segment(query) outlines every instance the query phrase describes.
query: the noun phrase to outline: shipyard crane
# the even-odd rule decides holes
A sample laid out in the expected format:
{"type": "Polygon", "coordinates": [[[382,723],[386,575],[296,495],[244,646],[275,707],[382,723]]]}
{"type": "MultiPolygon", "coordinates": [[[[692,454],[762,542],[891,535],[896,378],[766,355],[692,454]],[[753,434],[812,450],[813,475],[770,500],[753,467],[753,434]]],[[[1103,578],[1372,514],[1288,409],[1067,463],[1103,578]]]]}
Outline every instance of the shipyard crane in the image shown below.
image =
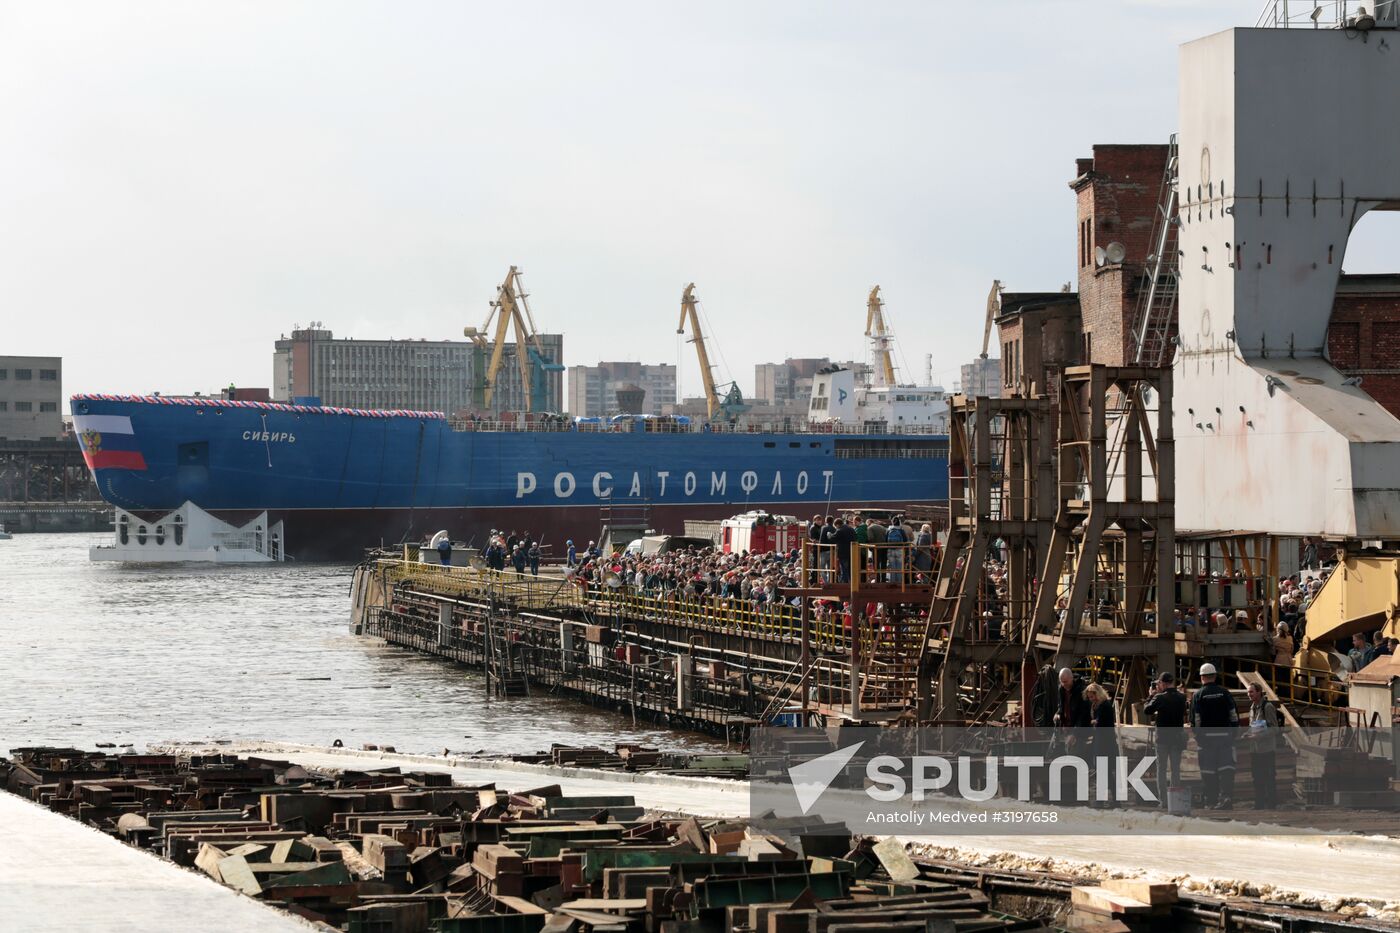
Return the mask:
{"type": "Polygon", "coordinates": [[[896,386],[895,370],[891,350],[893,336],[887,328],[883,312],[884,301],[879,296],[880,286],[876,285],[870,291],[867,303],[867,321],[865,335],[871,340],[874,351],[874,362],[878,385],[896,386]]]}
{"type": "MultiPolygon", "coordinates": [[[[721,404],[699,319],[697,301],[694,295],[695,283],[689,283],[684,289],[681,301],[681,311],[677,334],[685,334],[688,319],[692,336],[689,342],[695,344],[705,395],[708,419],[713,419],[721,404]]],[[[738,392],[736,385],[731,392],[738,392]]]]}
{"type": "Polygon", "coordinates": [[[464,334],[480,347],[486,348],[494,317],[495,329],[491,357],[484,379],[484,408],[492,408],[503,362],[507,333],[513,326],[516,348],[516,360],[520,375],[526,411],[542,411],[548,408],[548,373],[564,372],[564,366],[545,356],[520,279],[521,274],[517,266],[511,266],[505,280],[498,288],[498,295],[481,329],[469,326],[464,329],[464,334]]]}
{"type": "Polygon", "coordinates": [[[1003,288],[1000,280],[994,280],[986,304],[986,316],[984,330],[984,335],[980,359],[987,360],[991,332],[995,319],[1000,314],[1000,298],[1003,288]]]}

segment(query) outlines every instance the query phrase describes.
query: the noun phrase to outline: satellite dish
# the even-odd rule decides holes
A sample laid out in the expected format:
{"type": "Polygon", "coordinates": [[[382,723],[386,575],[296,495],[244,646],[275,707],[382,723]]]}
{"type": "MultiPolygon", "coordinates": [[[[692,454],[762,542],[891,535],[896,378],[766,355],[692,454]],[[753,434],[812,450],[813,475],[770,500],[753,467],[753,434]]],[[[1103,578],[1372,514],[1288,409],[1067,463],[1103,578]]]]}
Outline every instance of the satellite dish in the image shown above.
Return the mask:
{"type": "Polygon", "coordinates": [[[1095,255],[1096,265],[1101,267],[1104,266],[1107,260],[1107,255],[1104,247],[1095,247],[1095,255]]]}
{"type": "Polygon", "coordinates": [[[1108,262],[1115,264],[1122,263],[1126,256],[1126,248],[1119,242],[1114,241],[1109,243],[1103,252],[1108,262]]]}

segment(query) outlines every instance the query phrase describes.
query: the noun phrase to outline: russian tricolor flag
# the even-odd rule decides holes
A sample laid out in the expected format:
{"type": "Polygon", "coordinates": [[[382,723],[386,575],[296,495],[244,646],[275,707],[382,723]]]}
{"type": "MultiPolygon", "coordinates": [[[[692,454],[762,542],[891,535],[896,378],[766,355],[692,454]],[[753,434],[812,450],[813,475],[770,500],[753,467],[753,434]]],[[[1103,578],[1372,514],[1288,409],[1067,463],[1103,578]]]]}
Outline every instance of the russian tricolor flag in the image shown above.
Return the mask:
{"type": "Polygon", "coordinates": [[[147,466],[142,454],[136,447],[131,421],[128,416],[106,415],[74,415],[74,425],[85,460],[90,470],[111,469],[146,470],[147,466]]]}

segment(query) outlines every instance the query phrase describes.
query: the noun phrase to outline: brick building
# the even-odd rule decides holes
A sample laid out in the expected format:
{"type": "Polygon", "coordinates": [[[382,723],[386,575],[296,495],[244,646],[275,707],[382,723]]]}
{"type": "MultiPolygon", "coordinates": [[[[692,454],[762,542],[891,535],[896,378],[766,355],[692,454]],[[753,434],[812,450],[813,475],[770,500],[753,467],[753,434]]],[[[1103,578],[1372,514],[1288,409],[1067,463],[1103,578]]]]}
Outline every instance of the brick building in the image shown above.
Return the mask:
{"type": "Polygon", "coordinates": [[[1327,357],[1340,372],[1360,378],[1360,387],[1393,414],[1400,418],[1400,275],[1377,274],[1373,275],[1343,275],[1340,280],[1327,335],[1327,357]]]}
{"type": "Polygon", "coordinates": [[[1095,145],[1092,157],[1076,160],[1076,176],[1069,184],[1076,195],[1078,292],[1080,303],[1085,356],[1106,365],[1125,365],[1131,362],[1133,353],[1130,330],[1151,249],[1151,234],[1168,153],[1167,145],[1095,145]],[[1110,245],[1122,246],[1123,260],[1111,261],[1110,245]]]}
{"type": "Polygon", "coordinates": [[[1004,292],[1001,297],[1001,312],[996,321],[1002,345],[1001,370],[1003,396],[1024,397],[1044,394],[1053,395],[1057,389],[1058,374],[1064,367],[1081,363],[1083,347],[1079,298],[1074,292],[1036,293],[1020,293],[1004,292]]]}

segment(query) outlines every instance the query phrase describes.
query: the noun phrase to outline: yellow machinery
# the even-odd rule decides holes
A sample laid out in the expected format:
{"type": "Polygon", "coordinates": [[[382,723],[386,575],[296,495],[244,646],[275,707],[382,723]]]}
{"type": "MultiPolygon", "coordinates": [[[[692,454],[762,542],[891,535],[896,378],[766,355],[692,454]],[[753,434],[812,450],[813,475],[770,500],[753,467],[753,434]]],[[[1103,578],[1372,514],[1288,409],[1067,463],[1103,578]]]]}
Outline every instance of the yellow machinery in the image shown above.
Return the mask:
{"type": "MultiPolygon", "coordinates": [[[[980,359],[988,359],[988,354],[990,337],[995,318],[1000,314],[1000,299],[1002,288],[1000,280],[994,280],[987,301],[983,343],[980,359]]],[[[1007,362],[1003,362],[1003,367],[1010,364],[1007,362]]]]}
{"type": "Polygon", "coordinates": [[[888,331],[883,313],[884,301],[879,297],[880,286],[876,285],[870,291],[867,303],[867,321],[865,335],[871,339],[874,349],[874,365],[879,385],[896,386],[895,371],[891,351],[892,334],[888,331]]]}
{"type": "Polygon", "coordinates": [[[688,320],[692,336],[689,342],[695,345],[702,377],[707,408],[707,418],[713,419],[720,404],[712,369],[699,321],[697,301],[694,295],[695,283],[690,283],[684,289],[681,301],[681,311],[677,334],[684,334],[688,320]]]}
{"type": "Polygon", "coordinates": [[[1396,637],[1400,627],[1400,556],[1379,554],[1352,556],[1341,552],[1337,566],[1306,609],[1306,627],[1295,661],[1295,667],[1312,670],[1327,669],[1326,652],[1332,641],[1374,629],[1382,629],[1387,637],[1396,637]]]}
{"type": "Polygon", "coordinates": [[[564,367],[547,359],[544,354],[520,279],[521,272],[512,265],[504,282],[499,286],[497,299],[491,302],[491,309],[481,329],[469,326],[464,329],[464,335],[481,347],[487,346],[493,318],[496,323],[491,356],[484,378],[484,407],[492,409],[508,332],[513,325],[516,348],[516,360],[520,375],[526,411],[542,410],[548,406],[545,373],[562,371],[564,367]]]}

